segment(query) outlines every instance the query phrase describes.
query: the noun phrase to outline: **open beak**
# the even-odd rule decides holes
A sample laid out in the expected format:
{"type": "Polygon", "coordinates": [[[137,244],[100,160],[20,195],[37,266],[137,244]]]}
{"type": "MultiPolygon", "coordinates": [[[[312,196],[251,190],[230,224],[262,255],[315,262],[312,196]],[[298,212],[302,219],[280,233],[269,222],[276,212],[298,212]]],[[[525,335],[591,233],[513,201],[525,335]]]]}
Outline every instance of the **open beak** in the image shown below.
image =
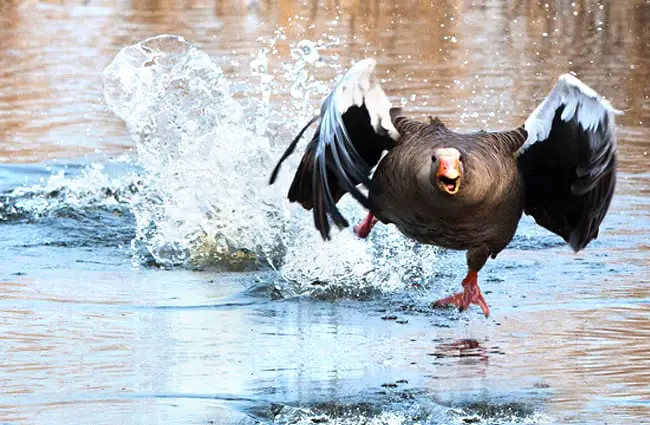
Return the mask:
{"type": "Polygon", "coordinates": [[[461,176],[460,161],[454,157],[451,158],[447,157],[439,157],[439,165],[436,176],[439,187],[444,191],[452,195],[456,194],[460,188],[461,176]]]}

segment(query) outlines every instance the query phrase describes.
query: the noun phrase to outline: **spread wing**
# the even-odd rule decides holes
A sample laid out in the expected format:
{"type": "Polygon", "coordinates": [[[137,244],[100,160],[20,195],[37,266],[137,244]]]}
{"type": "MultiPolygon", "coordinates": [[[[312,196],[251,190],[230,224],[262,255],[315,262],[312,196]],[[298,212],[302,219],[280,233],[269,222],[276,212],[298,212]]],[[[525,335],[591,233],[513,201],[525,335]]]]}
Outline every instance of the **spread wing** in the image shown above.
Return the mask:
{"type": "Polygon", "coordinates": [[[615,115],[620,113],[592,89],[570,74],[564,74],[559,80],[551,92],[529,117],[524,126],[529,136],[518,154],[518,164],[524,176],[526,188],[525,212],[533,216],[538,224],[563,237],[576,252],[582,249],[592,240],[598,236],[599,227],[607,212],[615,189],[616,167],[615,115]]]}
{"type": "Polygon", "coordinates": [[[307,147],[289,190],[288,199],[293,202],[297,201],[307,210],[313,209],[314,223],[324,239],[330,239],[330,218],[340,228],[348,226],[347,220],[343,217],[336,204],[343,195],[348,192],[365,207],[371,211],[375,209],[367,197],[356,186],[363,183],[369,189],[371,169],[376,166],[384,151],[393,147],[400,136],[392,123],[390,112],[391,106],[374,73],[376,62],[372,59],[365,59],[355,64],[347,73],[322,104],[320,114],[306,125],[286,150],[271,175],[270,184],[274,183],[281,164],[294,150],[299,138],[313,122],[319,121],[318,127],[307,147]]]}

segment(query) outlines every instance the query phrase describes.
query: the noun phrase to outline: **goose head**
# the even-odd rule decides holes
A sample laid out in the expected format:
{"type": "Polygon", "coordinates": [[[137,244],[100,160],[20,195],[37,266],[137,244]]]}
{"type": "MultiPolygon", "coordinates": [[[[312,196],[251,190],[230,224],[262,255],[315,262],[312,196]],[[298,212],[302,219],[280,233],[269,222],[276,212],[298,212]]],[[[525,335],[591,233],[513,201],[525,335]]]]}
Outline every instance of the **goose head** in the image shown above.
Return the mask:
{"type": "Polygon", "coordinates": [[[464,169],[463,168],[462,156],[458,150],[454,148],[437,148],[430,157],[432,162],[431,166],[430,181],[435,187],[444,193],[450,195],[456,195],[460,188],[462,181],[464,169]]]}

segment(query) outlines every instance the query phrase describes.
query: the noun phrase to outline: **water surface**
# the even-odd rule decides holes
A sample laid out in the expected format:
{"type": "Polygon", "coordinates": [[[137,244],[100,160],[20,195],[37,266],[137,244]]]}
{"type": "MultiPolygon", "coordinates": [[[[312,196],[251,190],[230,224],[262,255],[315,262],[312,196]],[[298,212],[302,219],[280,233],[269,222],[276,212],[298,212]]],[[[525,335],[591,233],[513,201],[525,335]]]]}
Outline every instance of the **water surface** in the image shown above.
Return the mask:
{"type": "MultiPolygon", "coordinates": [[[[0,7],[0,351],[0,422],[13,423],[329,423],[345,424],[370,423],[645,423],[650,415],[650,135],[650,3],[630,0],[607,3],[594,1],[272,2],[4,2],[0,7]],[[562,72],[573,71],[626,113],[618,119],[620,172],[617,193],[599,239],[578,255],[526,217],[510,246],[480,274],[493,316],[429,309],[430,302],[457,289],[464,274],[464,254],[413,246],[383,227],[368,241],[356,241],[346,231],[326,246],[300,224],[310,222],[308,215],[279,201],[290,177],[285,169],[279,188],[263,186],[273,161],[337,75],[352,62],[366,56],[377,57],[383,84],[391,99],[415,116],[438,115],[451,127],[469,130],[510,128],[521,124],[562,72]],[[235,132],[220,135],[223,163],[200,152],[150,158],[103,101],[102,72],[121,48],[163,32],[183,36],[221,66],[229,109],[214,112],[224,117],[241,108],[242,119],[225,127],[235,132]],[[295,50],[302,39],[313,43],[321,60],[307,64],[295,50]],[[279,223],[285,223],[282,242],[275,241],[279,223]],[[154,217],[155,229],[142,225],[145,217],[154,217]],[[224,236],[242,246],[224,246],[224,236]],[[255,260],[250,252],[263,252],[266,257],[255,260]]],[[[350,202],[345,211],[356,221],[364,214],[350,202]]]]}

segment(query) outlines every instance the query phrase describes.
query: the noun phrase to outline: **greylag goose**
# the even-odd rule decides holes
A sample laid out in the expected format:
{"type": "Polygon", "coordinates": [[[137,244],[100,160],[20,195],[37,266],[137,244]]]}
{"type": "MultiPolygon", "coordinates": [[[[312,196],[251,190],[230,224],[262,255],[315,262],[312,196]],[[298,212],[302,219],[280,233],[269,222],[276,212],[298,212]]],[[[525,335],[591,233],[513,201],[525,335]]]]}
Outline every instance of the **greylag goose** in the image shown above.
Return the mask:
{"type": "Polygon", "coordinates": [[[320,122],[302,158],[288,193],[288,199],[313,212],[314,224],[325,240],[330,238],[331,221],[341,229],[349,224],[336,205],[344,193],[349,193],[370,212],[365,220],[353,229],[361,237],[366,237],[377,221],[394,224],[403,234],[419,242],[456,250],[465,250],[468,272],[462,283],[463,291],[435,302],[435,306],[454,305],[462,311],[476,303],[488,317],[489,309],[478,285],[478,273],[490,257],[495,258],[512,239],[523,213],[531,215],[538,224],[560,236],[577,252],[598,236],[599,227],[609,207],[615,188],[616,168],[615,115],[620,113],[596,92],[571,74],[562,75],[550,93],[518,129],[500,132],[459,133],[449,129],[436,117],[426,123],[410,119],[391,105],[375,74],[376,60],[366,59],[354,65],[324,101],[318,116],[311,120],[291,143],[273,171],[270,183],[275,181],[281,164],[293,151],[298,141],[312,123],[320,122]],[[366,196],[357,186],[363,185],[369,190],[366,196]]]}

